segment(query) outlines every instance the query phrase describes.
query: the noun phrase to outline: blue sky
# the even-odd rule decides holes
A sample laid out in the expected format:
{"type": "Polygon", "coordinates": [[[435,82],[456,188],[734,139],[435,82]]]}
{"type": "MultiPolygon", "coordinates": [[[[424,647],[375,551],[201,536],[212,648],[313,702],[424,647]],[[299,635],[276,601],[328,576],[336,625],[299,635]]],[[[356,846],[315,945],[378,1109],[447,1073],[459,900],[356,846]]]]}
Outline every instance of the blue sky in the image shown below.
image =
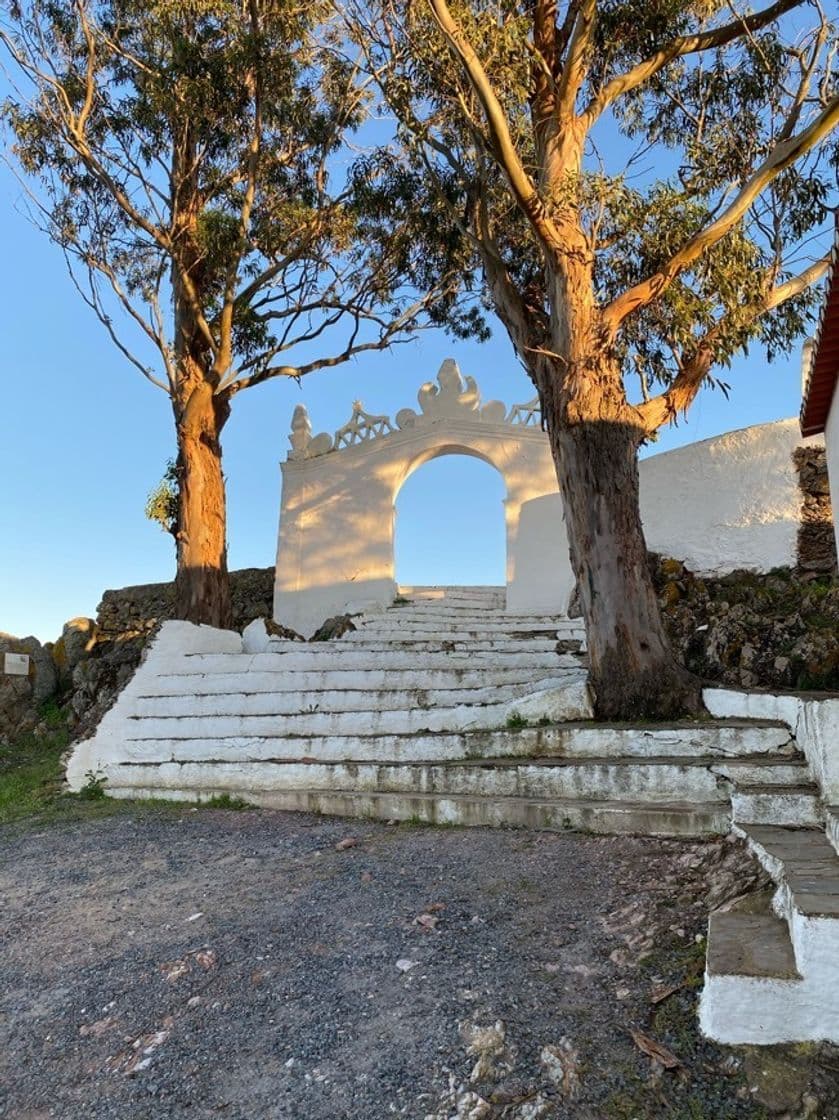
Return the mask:
{"type": "MultiPolygon", "coordinates": [[[[103,589],[172,578],[175,558],[170,538],[143,517],[145,500],[175,449],[168,399],[126,363],[71,286],[60,254],[24,218],[20,185],[0,163],[0,240],[5,264],[0,319],[4,358],[0,446],[3,484],[0,488],[0,630],[54,640],[66,618],[94,614],[103,589]]],[[[333,430],[348,419],[353,400],[360,397],[369,411],[393,413],[414,402],[419,384],[434,377],[443,358],[454,356],[464,372],[476,377],[485,399],[499,398],[510,404],[534,395],[499,326],[490,342],[483,345],[454,341],[441,332],[426,332],[417,341],[385,353],[367,355],[337,370],[313,374],[302,383],[275,381],[238,396],[224,436],[224,462],[228,482],[230,567],[267,566],[274,562],[280,487],[279,462],[285,457],[291,412],[298,401],[307,403],[315,431],[333,430]]],[[[475,460],[455,455],[427,464],[408,481],[397,504],[397,577],[403,582],[501,582],[503,569],[502,489],[493,469],[475,460]]],[[[759,352],[738,362],[728,378],[733,388],[730,401],[707,391],[694,406],[689,422],[662,433],[658,451],[733,429],[798,413],[800,384],[798,351],[769,367],[759,352]]]]}

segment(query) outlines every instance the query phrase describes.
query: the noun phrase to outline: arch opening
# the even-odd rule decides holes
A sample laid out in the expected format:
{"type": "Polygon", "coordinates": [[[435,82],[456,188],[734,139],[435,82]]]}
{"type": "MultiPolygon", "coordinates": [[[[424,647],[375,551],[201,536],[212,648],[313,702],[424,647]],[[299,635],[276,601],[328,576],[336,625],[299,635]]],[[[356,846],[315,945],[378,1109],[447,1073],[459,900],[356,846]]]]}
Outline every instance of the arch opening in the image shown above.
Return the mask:
{"type": "Polygon", "coordinates": [[[412,465],[397,495],[394,506],[394,547],[396,586],[441,586],[506,585],[507,543],[505,513],[506,485],[501,473],[484,458],[466,449],[446,447],[412,465]]]}

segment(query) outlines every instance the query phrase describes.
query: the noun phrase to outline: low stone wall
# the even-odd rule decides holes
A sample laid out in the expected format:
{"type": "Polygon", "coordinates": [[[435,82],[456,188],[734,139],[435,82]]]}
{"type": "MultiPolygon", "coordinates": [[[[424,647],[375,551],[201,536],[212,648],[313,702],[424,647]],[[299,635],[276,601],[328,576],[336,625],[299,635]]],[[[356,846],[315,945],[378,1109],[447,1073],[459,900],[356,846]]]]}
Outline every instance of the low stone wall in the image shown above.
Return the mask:
{"type": "MultiPolygon", "coordinates": [[[[96,621],[99,632],[105,636],[147,633],[159,623],[172,618],[174,613],[174,584],[170,582],[141,585],[105,591],[98,607],[96,621]]],[[[230,573],[231,595],[233,614],[233,628],[241,631],[250,622],[259,617],[271,617],[272,611],[274,567],[241,569],[230,573]]]]}

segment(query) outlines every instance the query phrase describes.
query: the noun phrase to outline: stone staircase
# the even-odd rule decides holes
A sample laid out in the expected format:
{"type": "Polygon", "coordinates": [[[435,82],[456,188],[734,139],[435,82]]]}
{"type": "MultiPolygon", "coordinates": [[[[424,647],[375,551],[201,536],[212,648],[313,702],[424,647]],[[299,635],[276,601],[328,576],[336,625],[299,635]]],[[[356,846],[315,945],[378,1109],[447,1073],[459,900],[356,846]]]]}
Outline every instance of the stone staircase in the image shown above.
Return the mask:
{"type": "Polygon", "coordinates": [[[814,824],[822,818],[817,788],[786,724],[776,719],[723,719],[655,727],[603,727],[592,723],[584,655],[585,635],[579,622],[564,617],[507,613],[502,588],[414,588],[404,588],[391,608],[355,618],[356,629],[333,641],[306,643],[270,637],[262,623],[239,635],[176,623],[165,624],[143,665],[92,738],[74,748],[67,779],[78,789],[91,773],[101,775],[111,796],[195,799],[230,794],[260,805],[337,814],[453,824],[514,825],[677,836],[727,833],[732,823],[814,824]]]}
{"type": "MultiPolygon", "coordinates": [[[[839,1043],[839,808],[827,805],[797,822],[760,823],[734,819],[734,829],[771,877],[775,888],[757,896],[749,896],[710,916],[705,981],[700,1003],[700,1025],[705,1034],[723,1043],[773,1043],[828,1040],[839,1043]]],[[[839,698],[821,700],[708,690],[705,697],[711,711],[754,711],[783,716],[822,773],[822,787],[828,797],[835,784],[835,765],[830,756],[839,751],[839,698]],[[826,754],[822,735],[813,735],[814,724],[833,729],[826,754]]]]}
{"type": "Polygon", "coordinates": [[[711,915],[700,1024],[707,1035],[725,1043],[839,1039],[839,810],[824,805],[839,800],[839,701],[711,689],[704,694],[712,718],[668,725],[600,725],[591,719],[582,628],[567,617],[507,613],[502,588],[406,588],[388,610],[355,617],[356,629],[333,641],[308,643],[271,637],[262,622],[239,634],[174,621],[162,625],[138,670],[91,739],[74,744],[66,772],[71,788],[80,789],[95,776],[111,796],[200,800],[226,794],[263,806],[351,816],[463,825],[517,826],[670,836],[739,833],[776,882],[775,891],[711,915]]]}

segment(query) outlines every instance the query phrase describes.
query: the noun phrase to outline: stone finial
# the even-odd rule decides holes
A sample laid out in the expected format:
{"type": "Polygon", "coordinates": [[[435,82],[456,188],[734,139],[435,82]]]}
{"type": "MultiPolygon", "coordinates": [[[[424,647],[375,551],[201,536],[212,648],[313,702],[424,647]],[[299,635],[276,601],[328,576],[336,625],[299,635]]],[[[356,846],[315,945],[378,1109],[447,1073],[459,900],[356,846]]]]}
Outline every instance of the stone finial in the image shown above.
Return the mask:
{"type": "Polygon", "coordinates": [[[288,439],[292,449],[289,455],[289,459],[306,459],[309,446],[312,440],[312,427],[305,404],[301,403],[295,406],[291,423],[291,433],[288,439]]]}

